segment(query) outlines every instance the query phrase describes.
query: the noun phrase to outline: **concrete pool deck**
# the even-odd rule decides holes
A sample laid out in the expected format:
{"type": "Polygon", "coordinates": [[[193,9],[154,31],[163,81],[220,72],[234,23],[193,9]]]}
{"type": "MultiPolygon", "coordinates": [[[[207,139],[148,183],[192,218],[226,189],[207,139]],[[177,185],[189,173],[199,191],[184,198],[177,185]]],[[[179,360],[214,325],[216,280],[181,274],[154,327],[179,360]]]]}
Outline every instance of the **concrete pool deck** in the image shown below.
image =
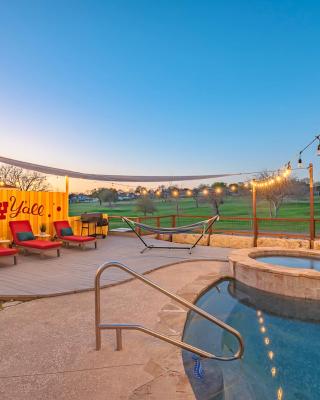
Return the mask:
{"type": "MultiPolygon", "coordinates": [[[[1,356],[0,371],[0,400],[107,400],[164,400],[191,400],[195,398],[188,379],[184,371],[180,349],[147,335],[137,332],[123,332],[123,351],[115,351],[115,332],[103,332],[101,352],[95,351],[94,316],[94,293],[90,291],[80,293],[40,299],[9,307],[0,312],[0,352],[1,356]]],[[[179,339],[182,334],[187,314],[186,310],[181,306],[162,294],[136,280],[101,289],[102,316],[102,322],[137,323],[179,339]]],[[[190,301],[194,301],[200,292],[221,278],[230,275],[229,264],[225,262],[215,262],[208,260],[196,261],[191,260],[150,272],[149,278],[169,290],[180,295],[190,301]]]]}
{"type": "MultiPolygon", "coordinates": [[[[122,262],[140,273],[144,273],[162,267],[181,262],[186,262],[192,260],[211,260],[226,261],[231,249],[217,248],[205,246],[197,246],[190,256],[187,250],[161,250],[153,249],[140,254],[142,247],[140,243],[136,238],[123,236],[110,236],[98,241],[98,250],[89,247],[83,251],[78,248],[62,248],[60,259],[51,254],[42,259],[38,255],[32,254],[26,256],[19,255],[18,265],[12,265],[12,259],[0,259],[0,300],[14,299],[22,300],[53,296],[84,291],[93,288],[95,274],[98,267],[105,262],[116,261],[122,262]]],[[[115,284],[131,278],[125,272],[114,269],[106,272],[103,276],[101,282],[103,286],[115,284]]],[[[149,243],[154,243],[168,245],[168,243],[148,238],[149,243]]]]}

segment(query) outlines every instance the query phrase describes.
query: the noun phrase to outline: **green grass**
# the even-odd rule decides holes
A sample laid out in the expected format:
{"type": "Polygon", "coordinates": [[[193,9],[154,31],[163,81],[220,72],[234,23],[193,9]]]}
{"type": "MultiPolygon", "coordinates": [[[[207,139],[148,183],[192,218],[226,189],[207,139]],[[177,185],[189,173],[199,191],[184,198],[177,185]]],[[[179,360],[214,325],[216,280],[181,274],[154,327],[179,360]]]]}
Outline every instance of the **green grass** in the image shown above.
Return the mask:
{"type": "MultiPolygon", "coordinates": [[[[116,216],[142,217],[144,215],[136,211],[135,201],[125,201],[116,203],[111,209],[106,203],[102,205],[89,203],[83,203],[71,204],[69,211],[70,216],[79,215],[85,212],[101,212],[116,216]]],[[[226,199],[224,204],[220,206],[220,215],[228,217],[252,217],[251,199],[233,196],[226,199]]],[[[291,200],[284,203],[279,212],[278,218],[309,218],[309,203],[307,198],[300,200],[291,200]]],[[[267,222],[260,222],[260,229],[264,230],[300,233],[307,233],[310,225],[306,222],[282,222],[278,221],[274,222],[269,221],[267,222]]],[[[179,214],[191,215],[208,216],[213,214],[211,206],[206,203],[200,203],[197,209],[194,199],[179,199],[179,214]]],[[[217,229],[234,230],[252,230],[251,221],[221,221],[216,225],[217,229]]],[[[157,210],[153,216],[160,216],[176,214],[176,200],[164,202],[163,200],[155,200],[157,210]]],[[[257,208],[258,218],[269,218],[268,204],[264,201],[259,201],[257,208]]],[[[182,225],[196,221],[192,218],[184,217],[177,219],[177,224],[182,225]]],[[[320,217],[320,203],[318,199],[315,200],[315,215],[320,217]]],[[[169,217],[161,220],[161,226],[171,226],[171,220],[169,217]]],[[[123,223],[119,220],[113,220],[111,223],[111,228],[123,226],[123,223]]],[[[154,224],[154,220],[150,219],[145,221],[148,224],[154,224]]]]}

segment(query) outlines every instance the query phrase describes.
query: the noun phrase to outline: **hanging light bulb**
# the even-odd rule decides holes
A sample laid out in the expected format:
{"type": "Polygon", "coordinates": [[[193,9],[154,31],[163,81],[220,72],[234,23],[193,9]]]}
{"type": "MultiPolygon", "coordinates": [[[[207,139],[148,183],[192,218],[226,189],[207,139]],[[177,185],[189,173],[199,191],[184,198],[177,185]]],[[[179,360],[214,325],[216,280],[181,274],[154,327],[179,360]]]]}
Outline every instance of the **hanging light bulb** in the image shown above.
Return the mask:
{"type": "Polygon", "coordinates": [[[299,154],[298,167],[300,168],[304,167],[303,166],[301,155],[301,153],[299,154]]]}
{"type": "Polygon", "coordinates": [[[317,156],[320,156],[320,137],[318,137],[319,141],[317,149],[317,156]]]}
{"type": "Polygon", "coordinates": [[[173,190],[172,192],[172,196],[174,197],[178,197],[179,193],[177,190],[173,190]]]}

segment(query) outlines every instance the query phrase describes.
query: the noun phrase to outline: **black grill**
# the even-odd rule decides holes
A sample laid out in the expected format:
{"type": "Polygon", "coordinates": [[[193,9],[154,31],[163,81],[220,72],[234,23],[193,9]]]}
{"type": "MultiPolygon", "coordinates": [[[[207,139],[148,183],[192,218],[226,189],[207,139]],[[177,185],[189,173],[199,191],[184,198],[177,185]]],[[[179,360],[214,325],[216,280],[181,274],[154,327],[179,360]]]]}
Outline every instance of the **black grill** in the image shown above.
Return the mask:
{"type": "Polygon", "coordinates": [[[105,234],[103,234],[103,227],[107,226],[109,225],[108,220],[109,219],[104,218],[102,213],[85,213],[80,216],[80,218],[82,225],[81,230],[81,234],[82,236],[84,230],[86,230],[88,235],[93,236],[97,236],[99,235],[105,238],[105,234]],[[90,233],[90,226],[94,225],[94,233],[90,233]],[[97,231],[97,228],[100,228],[100,232],[98,235],[97,231]]]}

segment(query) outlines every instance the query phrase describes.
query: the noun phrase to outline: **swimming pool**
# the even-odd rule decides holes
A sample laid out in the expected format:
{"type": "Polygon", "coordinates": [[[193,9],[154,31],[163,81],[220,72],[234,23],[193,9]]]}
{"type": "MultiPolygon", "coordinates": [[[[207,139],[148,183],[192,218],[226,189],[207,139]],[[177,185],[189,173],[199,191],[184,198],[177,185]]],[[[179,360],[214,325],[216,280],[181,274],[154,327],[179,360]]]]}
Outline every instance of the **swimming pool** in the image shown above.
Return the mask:
{"type": "Polygon", "coordinates": [[[272,255],[268,256],[256,257],[255,259],[262,262],[289,267],[298,268],[302,268],[311,269],[315,270],[320,271],[320,259],[314,258],[303,257],[287,256],[275,256],[272,255]]]}
{"type": "MultiPolygon", "coordinates": [[[[198,299],[196,304],[239,330],[245,340],[245,352],[242,360],[226,362],[205,359],[201,360],[187,351],[183,351],[184,366],[197,399],[202,400],[312,400],[320,398],[319,360],[320,356],[320,301],[293,299],[260,291],[233,280],[224,280],[213,287],[198,299]]],[[[211,352],[228,355],[237,348],[237,343],[231,335],[191,312],[188,316],[183,339],[187,342],[211,352]]]]}

